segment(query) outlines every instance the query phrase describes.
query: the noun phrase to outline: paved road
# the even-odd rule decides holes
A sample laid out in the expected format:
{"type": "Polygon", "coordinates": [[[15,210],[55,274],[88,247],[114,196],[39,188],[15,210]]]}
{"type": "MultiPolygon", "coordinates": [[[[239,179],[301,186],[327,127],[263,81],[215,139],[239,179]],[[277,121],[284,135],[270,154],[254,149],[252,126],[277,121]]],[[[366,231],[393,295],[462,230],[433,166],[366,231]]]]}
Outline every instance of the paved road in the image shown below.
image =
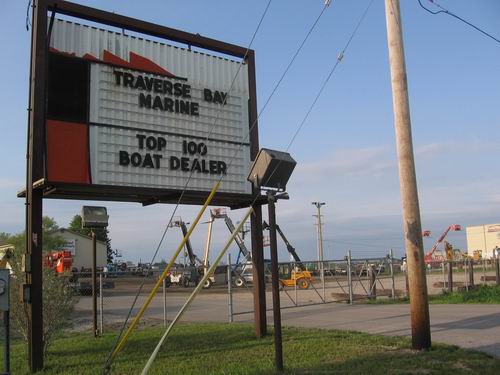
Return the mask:
{"type": "MultiPolygon", "coordinates": [[[[354,330],[376,334],[410,336],[409,305],[377,305],[355,304],[351,306],[340,303],[329,303],[331,304],[284,309],[282,313],[283,324],[290,326],[354,330]]],[[[478,350],[500,357],[500,305],[430,305],[432,335],[434,342],[441,342],[478,350]]],[[[207,321],[228,322],[228,299],[226,294],[220,293],[202,294],[195,301],[183,318],[184,321],[207,321]]],[[[105,324],[122,321],[127,313],[133,297],[129,296],[113,296],[104,298],[105,324]]],[[[167,308],[168,318],[172,319],[187,297],[186,293],[167,293],[167,308]]],[[[250,293],[234,293],[234,312],[252,311],[252,297],[250,293]]],[[[91,316],[91,298],[82,298],[76,308],[75,319],[87,324],[91,316]]],[[[163,302],[159,295],[153,301],[145,317],[150,320],[163,320],[163,302]]],[[[252,322],[253,314],[235,315],[235,321],[252,322]]],[[[291,306],[286,296],[282,296],[283,306],[291,306]]],[[[271,306],[271,293],[267,293],[268,306],[271,306]]],[[[144,301],[145,296],[141,296],[138,301],[138,307],[144,301]]],[[[304,298],[300,303],[308,303],[304,298]]],[[[273,322],[270,314],[268,322],[273,322]]]]}

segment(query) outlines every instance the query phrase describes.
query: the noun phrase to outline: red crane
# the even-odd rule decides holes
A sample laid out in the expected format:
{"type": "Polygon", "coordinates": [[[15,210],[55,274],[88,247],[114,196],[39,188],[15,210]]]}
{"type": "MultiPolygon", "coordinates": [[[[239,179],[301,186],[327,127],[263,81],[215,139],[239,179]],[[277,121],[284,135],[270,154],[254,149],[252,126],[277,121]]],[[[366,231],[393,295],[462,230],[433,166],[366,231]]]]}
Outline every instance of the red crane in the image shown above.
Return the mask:
{"type": "MultiPolygon", "coordinates": [[[[437,262],[442,262],[444,259],[444,257],[433,257],[434,253],[438,247],[444,240],[450,231],[461,231],[461,225],[454,224],[449,226],[439,238],[430,250],[425,254],[424,259],[425,264],[431,264],[437,262]]],[[[427,230],[423,232],[423,236],[425,237],[429,237],[431,232],[427,230]]]]}

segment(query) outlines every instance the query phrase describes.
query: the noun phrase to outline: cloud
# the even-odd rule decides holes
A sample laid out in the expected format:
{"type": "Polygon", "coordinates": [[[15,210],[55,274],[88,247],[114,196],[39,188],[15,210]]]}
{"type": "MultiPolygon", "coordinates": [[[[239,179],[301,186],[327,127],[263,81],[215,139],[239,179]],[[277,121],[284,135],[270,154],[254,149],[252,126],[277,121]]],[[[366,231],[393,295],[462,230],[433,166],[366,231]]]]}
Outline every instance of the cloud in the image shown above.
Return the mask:
{"type": "Polygon", "coordinates": [[[19,190],[23,188],[24,185],[25,187],[25,182],[19,181],[19,180],[4,178],[0,178],[0,189],[14,189],[19,190]]]}
{"type": "Polygon", "coordinates": [[[380,175],[395,167],[395,160],[391,156],[390,149],[387,145],[381,147],[350,149],[341,149],[337,150],[327,157],[321,160],[307,163],[300,163],[298,164],[296,173],[306,177],[318,178],[332,176],[344,177],[349,176],[372,175],[380,175]]]}

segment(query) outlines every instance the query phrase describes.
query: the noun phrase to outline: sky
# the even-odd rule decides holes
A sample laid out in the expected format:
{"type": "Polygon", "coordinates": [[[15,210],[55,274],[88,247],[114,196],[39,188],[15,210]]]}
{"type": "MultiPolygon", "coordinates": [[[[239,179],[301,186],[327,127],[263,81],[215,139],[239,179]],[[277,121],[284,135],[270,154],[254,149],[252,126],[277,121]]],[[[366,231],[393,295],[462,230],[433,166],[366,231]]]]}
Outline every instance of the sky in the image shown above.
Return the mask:
{"type": "MultiPolygon", "coordinates": [[[[289,151],[299,164],[288,184],[289,201],[278,201],[277,221],[303,259],[316,259],[316,232],[313,201],[326,202],[322,209],[325,259],[341,259],[351,249],[354,257],[384,256],[392,248],[399,257],[403,254],[402,214],[397,166],[384,9],[383,0],[375,0],[336,71],[289,151]]],[[[432,238],[423,242],[427,250],[450,223],[465,226],[500,222],[500,175],[498,165],[500,150],[500,45],[452,17],[427,13],[413,0],[401,0],[401,6],[422,227],[432,231],[432,238]]],[[[2,116],[0,144],[0,232],[16,233],[25,229],[24,200],[16,198],[16,192],[24,186],[25,176],[26,137],[30,35],[25,26],[27,1],[5,1],[0,4],[0,40],[3,47],[0,110],[2,116]]],[[[275,149],[286,148],[320,87],[370,0],[333,0],[270,102],[259,118],[260,146],[275,149]]],[[[105,2],[80,0],[79,3],[244,46],[248,45],[268,0],[240,1],[154,1],[110,0],[105,2]]],[[[323,7],[322,0],[273,0],[252,47],[256,53],[258,107],[260,111],[305,35],[323,7]]],[[[110,233],[113,247],[120,250],[125,260],[150,261],[173,210],[174,205],[155,205],[144,207],[136,203],[106,203],[110,217],[110,233]]],[[[495,0],[440,0],[440,4],[499,38],[500,1],[495,0]]],[[[44,200],[44,214],[54,218],[60,226],[66,226],[88,201],[44,200]]],[[[169,229],[157,259],[168,259],[181,239],[180,229],[169,229]]],[[[208,225],[201,223],[191,239],[196,253],[202,255],[208,225]]],[[[213,250],[220,248],[229,234],[221,221],[214,226],[213,250]]],[[[464,231],[450,233],[449,240],[456,248],[467,249],[464,231]]],[[[178,213],[187,223],[194,219],[197,207],[180,206],[178,213]]],[[[235,222],[244,214],[242,210],[228,212],[235,222]]],[[[289,259],[280,243],[280,260],[289,259]]]]}

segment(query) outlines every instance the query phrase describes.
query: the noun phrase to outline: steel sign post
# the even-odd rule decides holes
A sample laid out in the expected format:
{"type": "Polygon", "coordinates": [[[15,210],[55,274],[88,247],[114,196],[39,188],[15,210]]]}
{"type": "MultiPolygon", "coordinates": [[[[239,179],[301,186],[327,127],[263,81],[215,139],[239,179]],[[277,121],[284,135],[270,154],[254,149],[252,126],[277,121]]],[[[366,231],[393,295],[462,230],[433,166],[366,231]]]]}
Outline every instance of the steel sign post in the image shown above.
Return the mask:
{"type": "Polygon", "coordinates": [[[25,302],[28,313],[28,357],[29,367],[32,372],[40,371],[43,367],[43,324],[42,291],[42,191],[38,184],[44,179],[44,155],[46,84],[47,52],[47,4],[45,0],[34,0],[32,16],[32,36],[30,70],[29,110],[27,157],[26,202],[26,248],[27,256],[30,260],[31,268],[27,270],[26,275],[27,290],[29,294],[28,298],[25,302]]]}

